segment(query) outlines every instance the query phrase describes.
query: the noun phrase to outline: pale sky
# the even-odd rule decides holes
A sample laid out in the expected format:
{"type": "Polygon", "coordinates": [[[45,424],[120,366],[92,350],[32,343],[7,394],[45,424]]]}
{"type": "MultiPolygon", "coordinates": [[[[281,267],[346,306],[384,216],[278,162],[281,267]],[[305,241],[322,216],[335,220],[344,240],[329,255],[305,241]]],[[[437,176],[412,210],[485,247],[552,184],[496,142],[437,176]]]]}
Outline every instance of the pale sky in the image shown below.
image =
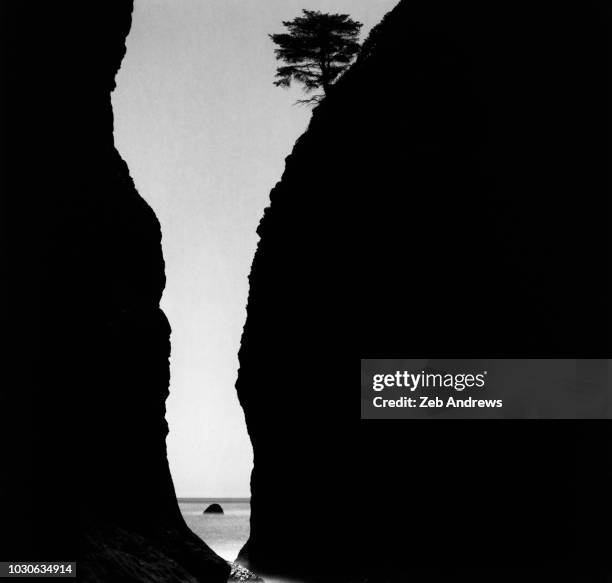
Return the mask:
{"type": "Polygon", "coordinates": [[[269,199],[269,192],[282,175],[285,158],[309,121],[310,109],[292,105],[301,95],[298,89],[284,90],[272,86],[276,63],[269,34],[283,31],[281,21],[294,19],[304,9],[346,13],[364,23],[363,37],[399,0],[136,0],[132,28],[113,97],[116,145],[129,166],[139,192],[155,210],[162,227],[167,283],[162,304],[172,326],[171,386],[167,406],[169,462],[178,496],[227,497],[248,497],[252,450],[234,387],[238,364],[237,355],[246,313],[247,279],[257,242],[255,230],[269,199]]]}

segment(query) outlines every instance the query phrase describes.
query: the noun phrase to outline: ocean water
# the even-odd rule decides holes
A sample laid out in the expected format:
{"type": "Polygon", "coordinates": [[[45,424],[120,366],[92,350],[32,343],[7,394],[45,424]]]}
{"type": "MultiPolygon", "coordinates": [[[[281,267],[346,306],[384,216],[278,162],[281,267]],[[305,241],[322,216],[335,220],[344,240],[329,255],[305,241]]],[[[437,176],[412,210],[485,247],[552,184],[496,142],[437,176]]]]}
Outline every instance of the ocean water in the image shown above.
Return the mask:
{"type": "MultiPolygon", "coordinates": [[[[250,499],[196,498],[179,498],[178,502],[182,514],[189,528],[220,556],[228,561],[235,561],[239,552],[249,538],[250,499]],[[224,514],[203,514],[204,510],[212,503],[219,503],[224,510],[224,514]]],[[[265,583],[311,583],[304,580],[264,576],[265,583]]]]}
{"type": "Polygon", "coordinates": [[[216,499],[202,498],[192,499],[179,499],[179,506],[182,514],[188,526],[196,534],[221,557],[229,561],[235,561],[240,550],[247,540],[249,535],[250,503],[249,499],[216,499]],[[203,514],[204,510],[212,503],[219,503],[224,510],[224,514],[203,514]]]}

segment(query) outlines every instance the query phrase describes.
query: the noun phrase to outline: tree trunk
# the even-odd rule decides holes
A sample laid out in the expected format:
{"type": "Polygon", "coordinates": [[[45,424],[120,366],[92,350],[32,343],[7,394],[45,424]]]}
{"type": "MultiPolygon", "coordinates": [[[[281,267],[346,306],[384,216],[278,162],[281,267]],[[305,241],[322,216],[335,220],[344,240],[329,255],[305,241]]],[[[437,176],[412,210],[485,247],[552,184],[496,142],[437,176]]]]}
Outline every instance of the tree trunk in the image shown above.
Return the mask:
{"type": "Polygon", "coordinates": [[[321,74],[321,82],[325,95],[327,96],[329,92],[329,89],[331,85],[329,81],[329,76],[327,62],[327,55],[322,52],[320,56],[321,58],[320,64],[321,74]]]}

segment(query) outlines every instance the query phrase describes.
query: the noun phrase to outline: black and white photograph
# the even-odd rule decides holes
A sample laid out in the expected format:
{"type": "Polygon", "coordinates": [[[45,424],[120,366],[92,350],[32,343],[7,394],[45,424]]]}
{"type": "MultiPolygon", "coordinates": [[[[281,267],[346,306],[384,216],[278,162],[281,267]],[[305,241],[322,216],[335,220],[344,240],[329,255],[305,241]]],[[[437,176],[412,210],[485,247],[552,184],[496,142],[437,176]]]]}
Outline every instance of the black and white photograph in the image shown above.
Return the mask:
{"type": "Polygon", "coordinates": [[[603,583],[611,581],[612,421],[610,110],[612,13],[607,2],[369,0],[0,0],[2,345],[0,385],[0,580],[39,578],[106,583],[603,583]],[[358,359],[362,378],[359,398],[355,384],[358,359]]]}

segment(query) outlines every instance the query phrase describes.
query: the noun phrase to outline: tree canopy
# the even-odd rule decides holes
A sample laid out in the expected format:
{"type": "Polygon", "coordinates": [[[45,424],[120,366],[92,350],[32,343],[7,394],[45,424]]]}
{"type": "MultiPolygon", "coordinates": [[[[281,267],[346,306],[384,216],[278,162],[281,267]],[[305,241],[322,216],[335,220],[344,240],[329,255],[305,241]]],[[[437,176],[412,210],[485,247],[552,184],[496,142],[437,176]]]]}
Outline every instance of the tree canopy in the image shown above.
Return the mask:
{"type": "Polygon", "coordinates": [[[288,88],[294,80],[301,83],[306,93],[311,93],[318,89],[323,89],[323,94],[318,94],[306,100],[300,100],[299,103],[317,103],[328,93],[333,83],[349,66],[360,48],[358,38],[363,23],[352,20],[347,14],[329,14],[316,11],[303,10],[303,14],[290,21],[282,21],[288,32],[268,35],[276,45],[275,53],[277,60],[287,63],[277,68],[275,86],[288,88]]]}

